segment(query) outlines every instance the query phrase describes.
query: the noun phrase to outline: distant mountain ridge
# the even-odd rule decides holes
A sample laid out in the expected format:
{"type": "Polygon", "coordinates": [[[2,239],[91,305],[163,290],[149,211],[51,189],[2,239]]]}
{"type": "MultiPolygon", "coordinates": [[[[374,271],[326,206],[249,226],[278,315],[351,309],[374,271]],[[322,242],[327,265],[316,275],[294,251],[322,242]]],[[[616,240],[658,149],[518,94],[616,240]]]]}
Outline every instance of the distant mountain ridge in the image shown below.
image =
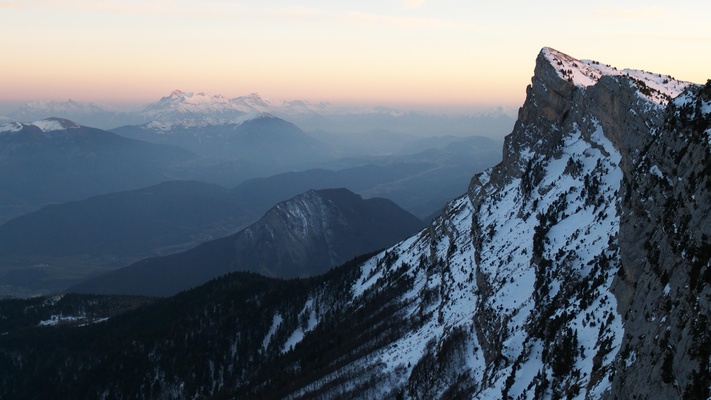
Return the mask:
{"type": "Polygon", "coordinates": [[[131,189],[157,183],[171,178],[174,166],[195,158],[195,154],[177,147],[147,143],[122,137],[113,133],[80,125],[63,118],[49,118],[31,123],[7,122],[0,125],[0,163],[4,166],[0,171],[0,185],[3,189],[0,195],[0,206],[8,209],[0,215],[5,218],[15,212],[11,208],[21,209],[44,204],[75,200],[102,193],[131,189]]]}
{"type": "Polygon", "coordinates": [[[261,174],[270,174],[281,172],[280,168],[318,162],[328,157],[328,150],[319,141],[308,135],[295,125],[269,113],[270,106],[255,93],[248,96],[229,99],[221,95],[209,95],[176,90],[168,96],[162,98],[157,102],[146,106],[139,114],[150,122],[139,125],[129,125],[116,128],[112,131],[125,137],[156,143],[178,145],[205,157],[244,161],[258,165],[264,170],[261,174]]]}
{"type": "MultiPolygon", "coordinates": [[[[380,166],[372,165],[336,170],[315,169],[248,180],[231,189],[196,181],[172,181],[133,190],[106,194],[60,204],[50,205],[0,224],[0,293],[23,297],[60,291],[91,275],[116,269],[146,257],[170,254],[188,249],[206,241],[230,235],[259,219],[274,205],[311,189],[345,187],[366,197],[386,197],[398,203],[402,201],[408,205],[407,210],[423,218],[440,209],[448,194],[457,188],[443,188],[425,183],[431,180],[438,184],[446,181],[454,171],[437,169],[435,164],[411,162],[380,166]]],[[[461,187],[467,187],[463,179],[461,187]]]]}
{"type": "Polygon", "coordinates": [[[76,121],[83,125],[98,127],[102,129],[112,129],[129,125],[141,125],[154,121],[167,122],[181,120],[209,121],[217,119],[232,120],[246,114],[268,113],[296,124],[306,131],[313,132],[321,131],[342,134],[364,133],[376,130],[382,130],[419,136],[455,135],[459,136],[480,135],[499,139],[509,130],[515,120],[516,109],[512,107],[499,107],[487,110],[452,113],[433,110],[409,111],[391,107],[346,105],[335,105],[324,101],[316,102],[305,100],[286,100],[279,102],[266,100],[257,93],[231,98],[222,95],[176,90],[168,95],[139,109],[118,111],[111,107],[93,103],[86,103],[69,100],[65,102],[47,101],[37,101],[26,103],[16,110],[7,114],[10,119],[23,122],[34,121],[54,116],[61,117],[76,121]]]}
{"type": "Polygon", "coordinates": [[[40,120],[51,117],[60,117],[75,121],[83,125],[106,129],[115,127],[122,123],[138,123],[139,121],[129,113],[117,111],[108,106],[91,102],[85,103],[70,99],[64,102],[54,101],[36,101],[25,103],[16,110],[8,113],[7,117],[11,120],[25,122],[40,120]]]}
{"type": "Polygon", "coordinates": [[[287,278],[306,277],[320,274],[358,255],[374,251],[393,244],[422,228],[423,222],[386,199],[364,199],[345,189],[312,190],[276,205],[254,224],[231,236],[207,242],[185,252],[163,257],[146,259],[124,268],[88,280],[72,287],[68,291],[81,293],[168,296],[201,284],[220,275],[235,271],[256,272],[270,277],[287,278]]]}
{"type": "Polygon", "coordinates": [[[38,130],[43,133],[60,132],[66,135],[70,135],[73,133],[68,129],[74,129],[82,127],[78,124],[65,118],[52,117],[29,123],[24,123],[12,121],[0,125],[0,134],[8,135],[19,134],[33,134],[38,130]]]}
{"type": "Polygon", "coordinates": [[[216,232],[233,233],[227,229],[235,227],[231,223],[241,208],[228,200],[228,190],[219,186],[199,182],[171,181],[139,189],[96,196],[78,201],[46,206],[35,212],[24,215],[0,225],[0,255],[38,255],[58,257],[86,254],[97,256],[132,257],[142,254],[152,254],[156,249],[186,242],[194,235],[196,240],[212,227],[216,232]]]}
{"type": "Polygon", "coordinates": [[[153,143],[176,145],[197,153],[204,157],[242,160],[262,166],[263,174],[282,172],[285,166],[296,166],[323,161],[328,158],[328,149],[317,140],[308,135],[294,124],[266,113],[243,114],[233,119],[208,118],[190,119],[156,120],[140,126],[125,126],[113,130],[117,135],[153,143]]]}
{"type": "Polygon", "coordinates": [[[229,99],[221,95],[208,95],[203,92],[196,93],[174,90],[169,96],[163,97],[158,101],[148,105],[138,113],[147,120],[160,121],[194,118],[208,117],[227,119],[235,118],[245,114],[254,113],[268,113],[271,106],[256,93],[245,96],[229,99]]]}

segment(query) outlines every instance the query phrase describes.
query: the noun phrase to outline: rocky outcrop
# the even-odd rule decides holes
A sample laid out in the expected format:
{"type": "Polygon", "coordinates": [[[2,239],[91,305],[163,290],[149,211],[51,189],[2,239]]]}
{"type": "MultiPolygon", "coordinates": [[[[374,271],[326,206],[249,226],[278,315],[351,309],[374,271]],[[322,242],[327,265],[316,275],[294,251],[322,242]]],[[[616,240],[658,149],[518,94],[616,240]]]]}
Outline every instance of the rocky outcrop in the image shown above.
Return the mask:
{"type": "MultiPolygon", "coordinates": [[[[653,79],[658,86],[645,84],[645,76],[638,71],[604,74],[589,81],[579,79],[580,70],[571,71],[568,66],[580,67],[583,63],[549,49],[544,49],[538,57],[535,74],[513,133],[506,139],[503,162],[487,176],[473,178],[469,193],[472,203],[479,206],[479,214],[490,196],[502,191],[517,178],[538,192],[531,197],[539,197],[547,188],[536,183],[546,180],[545,166],[565,152],[565,141],[578,130],[589,149],[597,149],[607,156],[613,151],[619,154],[618,160],[605,167],[619,169],[623,183],[613,197],[606,200],[607,212],[617,213],[619,230],[610,234],[607,249],[611,256],[605,274],[616,272],[616,278],[606,287],[614,292],[623,329],[614,334],[608,353],[594,359],[594,371],[587,379],[588,396],[614,398],[708,398],[711,372],[708,351],[711,340],[708,327],[711,274],[709,262],[711,255],[709,208],[711,161],[709,134],[711,84],[702,87],[674,82],[672,77],[653,79]],[[608,379],[612,381],[610,388],[595,395],[590,390],[603,380],[598,372],[604,359],[616,354],[616,360],[607,366],[608,379]],[[601,131],[613,146],[607,150],[594,136],[601,131]],[[689,90],[671,102],[687,85],[689,90]]],[[[496,338],[502,331],[490,329],[503,323],[505,316],[482,307],[488,301],[482,296],[476,332],[486,332],[489,340],[480,340],[492,362],[504,354],[505,348],[496,338]]],[[[530,263],[539,267],[544,264],[553,275],[566,274],[553,262],[535,254],[530,263]]],[[[473,228],[477,254],[483,250],[486,241],[479,238],[486,231],[485,227],[473,228]]],[[[481,288],[489,287],[491,278],[480,274],[481,288]]],[[[538,326],[548,330],[546,321],[539,321],[538,326]]],[[[536,301],[537,307],[545,308],[544,302],[536,301]]],[[[569,393],[573,386],[559,388],[569,393]]],[[[583,293],[572,291],[573,299],[583,293]]]]}
{"type": "MultiPolygon", "coordinates": [[[[608,250],[613,257],[605,274],[616,272],[616,278],[608,288],[614,291],[623,328],[612,337],[614,345],[605,358],[617,353],[616,359],[606,370],[612,384],[609,390],[590,397],[627,398],[707,398],[709,394],[709,346],[711,338],[708,327],[711,274],[708,263],[711,256],[709,209],[709,190],[711,151],[709,147],[709,96],[711,84],[701,87],[691,85],[687,92],[670,102],[686,86],[668,77],[657,80],[663,87],[645,84],[643,75],[627,72],[598,76],[591,82],[579,81],[579,70],[571,71],[567,66],[579,67],[583,63],[545,48],[538,57],[535,74],[514,131],[506,140],[503,163],[492,171],[489,181],[475,176],[469,191],[472,203],[481,207],[489,196],[503,190],[514,179],[521,178],[541,194],[542,169],[535,166],[548,164],[560,155],[563,143],[578,129],[589,148],[609,152],[594,139],[596,132],[602,132],[619,154],[618,161],[609,166],[620,170],[623,184],[606,208],[619,216],[619,232],[611,232],[608,250]]],[[[477,332],[491,330],[487,321],[502,321],[500,312],[480,312],[477,332]]],[[[543,257],[533,256],[532,265],[545,264],[557,274],[565,273],[543,257]]],[[[603,378],[594,371],[587,379],[589,390],[603,378]]],[[[474,243],[481,252],[482,240],[477,238],[487,229],[475,227],[474,243]]],[[[505,348],[497,346],[489,360],[498,357],[505,348]]],[[[497,330],[484,343],[496,343],[497,330]]],[[[605,357],[596,357],[594,363],[597,369],[605,357]]]]}

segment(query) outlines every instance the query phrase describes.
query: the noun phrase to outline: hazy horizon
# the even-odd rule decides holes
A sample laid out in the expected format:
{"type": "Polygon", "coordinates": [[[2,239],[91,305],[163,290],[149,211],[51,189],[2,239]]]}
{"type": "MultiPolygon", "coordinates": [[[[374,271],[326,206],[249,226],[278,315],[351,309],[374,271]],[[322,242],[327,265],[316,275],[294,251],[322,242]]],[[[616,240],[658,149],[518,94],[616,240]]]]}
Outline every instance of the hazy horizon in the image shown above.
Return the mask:
{"type": "MultiPolygon", "coordinates": [[[[273,106],[279,106],[284,102],[305,100],[314,105],[321,103],[327,103],[333,108],[341,112],[356,112],[360,110],[381,108],[405,112],[417,112],[435,115],[474,115],[482,113],[488,113],[503,110],[506,114],[514,115],[521,103],[468,105],[456,104],[422,104],[359,102],[345,102],[322,100],[307,100],[303,98],[271,98],[261,97],[273,106]]],[[[26,105],[38,102],[66,103],[72,100],[85,105],[96,104],[106,108],[111,111],[122,112],[139,112],[148,105],[158,102],[162,97],[170,96],[170,91],[161,96],[145,101],[103,101],[96,99],[90,99],[79,100],[68,96],[53,98],[37,98],[26,100],[0,100],[0,116],[5,116],[26,105]]],[[[204,92],[208,95],[222,95],[228,98],[235,98],[252,94],[248,93],[230,95],[220,92],[204,92]]],[[[176,89],[188,92],[199,93],[204,91],[198,90],[176,89]]]]}
{"type": "Polygon", "coordinates": [[[344,4],[313,0],[299,2],[213,1],[135,1],[4,1],[0,1],[0,24],[7,39],[0,44],[3,56],[1,104],[16,104],[37,100],[96,102],[104,104],[148,104],[177,89],[236,97],[255,92],[272,99],[303,99],[315,102],[461,110],[521,105],[533,70],[535,56],[542,47],[550,46],[577,58],[592,59],[621,68],[641,68],[698,83],[706,82],[711,54],[705,50],[711,42],[711,27],[705,19],[711,11],[709,2],[689,1],[672,5],[661,0],[625,3],[603,0],[590,4],[549,1],[528,3],[404,0],[344,4]]]}

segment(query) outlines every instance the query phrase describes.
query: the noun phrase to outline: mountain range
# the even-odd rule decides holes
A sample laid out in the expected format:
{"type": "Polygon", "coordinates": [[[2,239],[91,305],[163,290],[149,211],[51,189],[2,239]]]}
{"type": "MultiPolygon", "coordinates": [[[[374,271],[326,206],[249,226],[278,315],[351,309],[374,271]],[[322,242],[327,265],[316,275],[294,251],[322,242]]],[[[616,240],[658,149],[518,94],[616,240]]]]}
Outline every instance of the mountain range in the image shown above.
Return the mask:
{"type": "Polygon", "coordinates": [[[473,176],[467,192],[450,202],[428,228],[379,253],[356,258],[321,276],[285,281],[242,272],[233,273],[186,292],[89,325],[68,322],[55,327],[35,326],[43,322],[67,320],[58,307],[82,302],[57,298],[0,303],[4,315],[37,315],[4,322],[0,342],[0,394],[5,398],[336,398],[441,399],[577,398],[582,399],[665,398],[706,399],[711,395],[711,261],[711,80],[704,85],[678,81],[671,76],[637,70],[619,70],[597,61],[577,59],[550,48],[543,48],[536,59],[534,74],[512,133],[505,138],[502,163],[473,176]]]}
{"type": "Polygon", "coordinates": [[[0,185],[3,189],[0,195],[0,220],[5,220],[12,216],[20,214],[44,204],[75,200],[97,194],[130,189],[157,183],[175,178],[173,168],[196,157],[193,153],[178,147],[152,144],[125,138],[109,132],[80,125],[68,120],[59,118],[49,118],[31,123],[7,122],[0,126],[0,162],[4,166],[0,171],[0,185]]]}
{"type": "MultiPolygon", "coordinates": [[[[403,164],[413,165],[412,176],[396,185],[382,186],[364,194],[369,197],[389,197],[424,219],[440,208],[445,201],[463,190],[470,176],[499,161],[499,141],[471,135],[474,131],[494,135],[503,128],[483,124],[475,117],[456,122],[434,116],[420,115],[413,124],[385,123],[390,118],[401,118],[403,113],[384,109],[345,111],[351,120],[341,123],[331,119],[334,126],[349,126],[349,132],[304,131],[294,124],[267,112],[276,112],[290,117],[323,112],[334,118],[341,110],[329,105],[295,101],[275,106],[256,94],[230,99],[223,96],[176,91],[135,113],[131,123],[115,129],[113,133],[143,142],[181,147],[188,151],[182,159],[152,167],[139,168],[144,174],[123,174],[131,163],[125,163],[110,174],[86,178],[87,171],[102,171],[104,157],[87,158],[81,163],[75,155],[86,153],[77,142],[39,146],[37,142],[24,148],[25,159],[45,158],[45,151],[59,151],[66,156],[57,170],[62,170],[64,179],[33,180],[31,176],[12,184],[0,199],[0,223],[48,204],[77,200],[114,191],[134,189],[172,179],[194,180],[232,187],[252,178],[315,168],[339,170],[370,165],[400,169],[403,164]],[[380,122],[357,122],[359,113],[373,117],[377,115],[387,116],[380,122]],[[430,164],[429,170],[421,175],[419,166],[430,164]],[[124,185],[112,185],[111,181],[120,179],[128,183],[124,185]],[[393,130],[366,130],[381,125],[393,130]],[[429,127],[415,135],[413,127],[429,127]],[[34,191],[43,191],[43,196],[35,196],[34,191]],[[432,191],[424,188],[436,184],[432,191]]],[[[70,115],[84,120],[105,108],[95,104],[83,104],[70,100],[65,103],[53,102],[28,103],[12,115],[21,121],[35,115],[70,115]]],[[[34,126],[30,123],[8,121],[2,124],[4,132],[16,131],[18,126],[34,126]]],[[[8,175],[25,165],[15,165],[17,160],[8,160],[8,175]]],[[[71,125],[85,126],[67,119],[51,117],[71,125]]]]}
{"type": "Polygon", "coordinates": [[[41,120],[52,117],[59,117],[80,123],[82,125],[100,128],[101,129],[108,129],[127,124],[139,124],[145,122],[141,116],[128,112],[120,112],[115,110],[108,106],[92,102],[86,103],[69,99],[66,101],[45,101],[41,100],[29,102],[22,105],[17,109],[7,114],[8,121],[20,121],[24,122],[41,120]]]}
{"type": "Polygon", "coordinates": [[[284,171],[284,167],[323,163],[329,156],[326,147],[317,140],[308,135],[295,125],[266,113],[241,114],[232,119],[209,117],[182,119],[154,120],[147,124],[136,126],[123,126],[112,131],[125,137],[153,143],[168,144],[182,147],[205,157],[242,160],[261,166],[262,174],[272,174],[284,171]]]}
{"type": "Polygon", "coordinates": [[[304,100],[291,100],[272,102],[263,98],[257,93],[231,98],[220,95],[173,90],[173,92],[152,103],[138,107],[134,110],[119,111],[109,106],[93,103],[82,103],[70,99],[65,102],[51,101],[35,101],[26,103],[19,108],[7,114],[8,120],[23,121],[34,121],[53,116],[61,116],[85,125],[109,130],[128,125],[143,125],[153,121],[217,119],[231,120],[246,114],[267,113],[294,123],[309,132],[324,132],[333,135],[353,137],[375,131],[385,131],[393,133],[405,133],[420,137],[445,135],[466,136],[477,135],[499,139],[509,130],[515,120],[516,109],[499,108],[470,114],[440,113],[433,111],[406,111],[387,107],[334,105],[327,102],[312,102],[304,100]]]}
{"type": "Polygon", "coordinates": [[[391,188],[385,195],[403,201],[426,216],[441,207],[449,193],[457,187],[420,194],[412,191],[421,186],[429,186],[427,179],[437,180],[445,171],[435,165],[414,162],[380,166],[370,165],[334,171],[319,169],[281,174],[246,181],[231,189],[195,181],[171,181],[134,190],[95,196],[82,200],[46,206],[0,225],[0,295],[32,296],[60,291],[90,276],[108,272],[147,257],[170,254],[188,249],[206,241],[228,236],[257,221],[274,205],[312,189],[344,187],[372,198],[391,188]],[[413,194],[429,202],[413,202],[413,194]]]}

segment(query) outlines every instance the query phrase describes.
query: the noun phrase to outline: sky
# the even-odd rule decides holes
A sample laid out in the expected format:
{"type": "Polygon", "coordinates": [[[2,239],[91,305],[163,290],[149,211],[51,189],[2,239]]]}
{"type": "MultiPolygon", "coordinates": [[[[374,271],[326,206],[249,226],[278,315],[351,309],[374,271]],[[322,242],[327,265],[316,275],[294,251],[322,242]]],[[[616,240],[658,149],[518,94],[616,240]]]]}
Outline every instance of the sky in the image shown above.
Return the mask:
{"type": "Polygon", "coordinates": [[[73,100],[120,104],[153,102],[177,89],[236,97],[256,92],[268,99],[300,99],[348,104],[449,108],[463,110],[485,107],[521,105],[533,71],[535,57],[543,46],[550,46],[577,58],[592,59],[621,68],[639,68],[703,84],[711,75],[711,1],[611,1],[579,2],[575,1],[381,0],[341,1],[165,0],[0,0],[0,104],[11,104],[37,100],[73,100]]]}

